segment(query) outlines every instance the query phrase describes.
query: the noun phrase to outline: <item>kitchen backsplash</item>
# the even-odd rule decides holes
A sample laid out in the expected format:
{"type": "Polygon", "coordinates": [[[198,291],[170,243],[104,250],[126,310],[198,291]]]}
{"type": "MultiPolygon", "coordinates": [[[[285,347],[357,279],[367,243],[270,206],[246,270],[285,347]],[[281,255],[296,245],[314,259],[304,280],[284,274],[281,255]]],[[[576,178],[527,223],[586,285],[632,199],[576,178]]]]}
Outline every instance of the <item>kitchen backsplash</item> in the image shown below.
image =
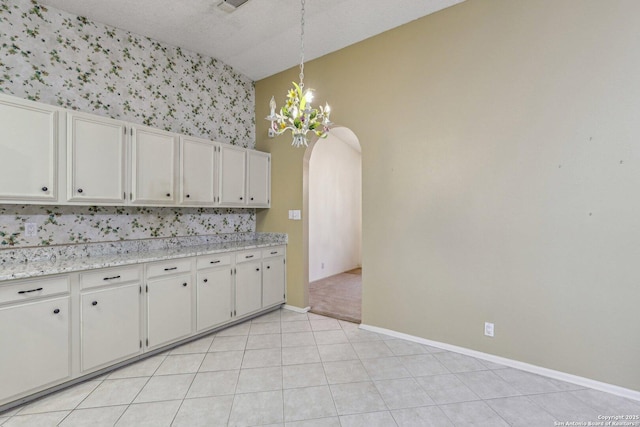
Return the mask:
{"type": "Polygon", "coordinates": [[[227,233],[243,233],[255,231],[255,211],[251,209],[174,208],[62,206],[13,205],[0,205],[0,248],[44,246],[67,244],[100,242],[154,238],[207,235],[227,233]],[[24,223],[36,223],[38,227],[37,237],[24,237],[24,223]]]}
{"type": "MultiPolygon", "coordinates": [[[[249,148],[253,148],[255,143],[254,110],[254,84],[250,79],[214,58],[210,58],[27,0],[0,0],[0,92],[41,102],[249,148]]],[[[253,209],[234,209],[43,206],[0,205],[0,248],[55,245],[61,244],[255,231],[255,213],[253,209]],[[39,228],[37,238],[23,236],[26,222],[35,222],[39,228]]]]}

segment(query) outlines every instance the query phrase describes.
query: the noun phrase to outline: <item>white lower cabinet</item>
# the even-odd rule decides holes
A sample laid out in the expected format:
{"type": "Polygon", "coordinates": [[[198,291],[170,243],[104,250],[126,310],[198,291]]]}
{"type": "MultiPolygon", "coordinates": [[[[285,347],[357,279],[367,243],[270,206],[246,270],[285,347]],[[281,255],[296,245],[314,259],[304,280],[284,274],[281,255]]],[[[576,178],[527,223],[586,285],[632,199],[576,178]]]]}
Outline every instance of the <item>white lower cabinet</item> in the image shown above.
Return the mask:
{"type": "Polygon", "coordinates": [[[243,316],[247,317],[285,302],[285,246],[188,257],[57,275],[36,279],[0,282],[0,411],[18,403],[18,399],[28,399],[30,395],[101,370],[179,341],[224,325],[243,316]]]}
{"type": "Polygon", "coordinates": [[[146,289],[147,315],[147,347],[152,348],[184,338],[192,334],[192,293],[191,274],[175,276],[153,280],[148,280],[146,289]]]}
{"type": "Polygon", "coordinates": [[[82,295],[80,300],[81,332],[81,370],[84,372],[122,360],[141,353],[140,314],[140,283],[134,283],[110,289],[104,289],[88,292],[82,295]]]}
{"type": "Polygon", "coordinates": [[[197,274],[197,331],[205,330],[228,321],[232,316],[232,278],[230,266],[225,267],[211,268],[199,270],[197,274]]]}
{"type": "Polygon", "coordinates": [[[262,263],[260,259],[260,251],[254,252],[245,252],[236,255],[235,298],[235,307],[234,316],[241,316],[258,310],[262,308],[262,276],[261,269],[262,263]]]}
{"type": "Polygon", "coordinates": [[[269,307],[284,302],[285,298],[285,261],[283,256],[270,258],[263,261],[262,280],[262,307],[269,307]]]}
{"type": "Polygon", "coordinates": [[[70,365],[70,296],[64,296],[13,305],[0,309],[0,360],[0,402],[38,390],[70,378],[71,373],[70,365]]]}

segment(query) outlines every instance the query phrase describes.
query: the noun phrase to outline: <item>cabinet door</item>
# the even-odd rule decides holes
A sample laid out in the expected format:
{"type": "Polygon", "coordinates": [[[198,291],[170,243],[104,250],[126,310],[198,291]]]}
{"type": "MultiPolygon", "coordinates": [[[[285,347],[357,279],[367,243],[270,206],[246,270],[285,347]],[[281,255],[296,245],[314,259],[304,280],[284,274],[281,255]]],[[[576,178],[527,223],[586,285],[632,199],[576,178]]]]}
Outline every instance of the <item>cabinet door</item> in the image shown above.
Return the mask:
{"type": "Polygon", "coordinates": [[[209,269],[197,271],[197,330],[200,331],[214,326],[223,323],[231,318],[232,304],[232,280],[231,270],[229,266],[228,268],[209,269]]]}
{"type": "Polygon", "coordinates": [[[60,298],[50,299],[0,309],[0,389],[0,405],[11,397],[40,389],[70,377],[70,325],[69,296],[60,298]]]}
{"type": "Polygon", "coordinates": [[[270,200],[270,154],[252,150],[248,150],[247,155],[248,185],[247,204],[251,206],[262,207],[268,207],[270,200]]]}
{"type": "Polygon", "coordinates": [[[241,148],[225,145],[221,145],[220,152],[220,205],[229,205],[234,206],[245,205],[245,180],[246,150],[241,148]]]}
{"type": "Polygon", "coordinates": [[[284,258],[278,257],[264,261],[263,262],[263,283],[262,306],[266,307],[285,302],[285,279],[284,258]]]}
{"type": "Polygon", "coordinates": [[[140,287],[139,282],[115,288],[89,292],[81,296],[81,355],[82,371],[87,371],[105,365],[116,362],[127,357],[135,355],[141,352],[140,321],[140,287]]]}
{"type": "Polygon", "coordinates": [[[235,315],[240,316],[258,310],[262,307],[262,282],[261,261],[254,261],[238,264],[236,269],[235,298],[235,315]]]}
{"type": "Polygon", "coordinates": [[[188,205],[210,205],[214,203],[216,195],[215,188],[216,173],[215,160],[215,154],[217,149],[217,145],[211,142],[187,137],[181,137],[181,186],[180,203],[188,205]]]}
{"type": "Polygon", "coordinates": [[[68,162],[67,197],[69,201],[124,203],[125,199],[125,130],[125,125],[121,122],[109,119],[69,112],[67,120],[67,150],[68,162]]]}
{"type": "Polygon", "coordinates": [[[176,136],[168,132],[147,128],[134,127],[132,139],[132,190],[131,201],[135,204],[149,204],[170,205],[175,204],[176,198],[175,192],[176,188],[175,183],[177,161],[178,145],[176,136]]]}
{"type": "Polygon", "coordinates": [[[192,331],[192,288],[190,275],[185,275],[149,281],[146,288],[147,302],[147,331],[148,347],[155,347],[190,335],[192,331]]]}
{"type": "Polygon", "coordinates": [[[58,111],[52,107],[32,102],[9,99],[2,97],[0,101],[0,158],[2,162],[0,169],[0,199],[11,201],[57,201],[57,193],[58,131],[58,111]]]}

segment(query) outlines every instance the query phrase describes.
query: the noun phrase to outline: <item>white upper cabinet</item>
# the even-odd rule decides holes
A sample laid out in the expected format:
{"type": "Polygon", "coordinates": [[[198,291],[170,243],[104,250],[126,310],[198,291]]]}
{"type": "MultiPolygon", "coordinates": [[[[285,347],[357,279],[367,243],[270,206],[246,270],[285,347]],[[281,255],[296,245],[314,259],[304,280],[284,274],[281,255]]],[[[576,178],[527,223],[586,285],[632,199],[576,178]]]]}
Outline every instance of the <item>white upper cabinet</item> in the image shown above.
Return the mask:
{"type": "Polygon", "coordinates": [[[89,202],[99,202],[124,204],[126,187],[126,130],[125,123],[111,119],[76,113],[69,113],[67,117],[67,155],[68,159],[67,170],[67,197],[68,201],[89,202]]]}
{"type": "Polygon", "coordinates": [[[216,183],[217,177],[216,156],[219,146],[211,141],[183,136],[180,139],[180,185],[181,189],[180,194],[180,204],[187,205],[211,205],[217,201],[217,188],[216,183]]]}
{"type": "Polygon", "coordinates": [[[226,206],[234,206],[245,205],[246,150],[242,148],[228,145],[222,145],[220,151],[220,195],[219,204],[226,206]]]}
{"type": "Polygon", "coordinates": [[[247,205],[258,207],[269,207],[270,201],[270,154],[258,151],[249,150],[247,152],[247,205]]]}
{"type": "Polygon", "coordinates": [[[175,134],[151,128],[134,126],[133,130],[131,151],[132,173],[132,187],[131,200],[132,204],[165,205],[173,205],[176,201],[176,180],[178,149],[178,139],[175,134]]]}
{"type": "Polygon", "coordinates": [[[270,154],[194,137],[187,136],[99,116],[55,107],[6,95],[0,94],[0,158],[3,164],[0,170],[0,203],[56,204],[65,205],[113,205],[226,207],[270,208],[270,179],[271,169],[270,154]]]}
{"type": "Polygon", "coordinates": [[[55,202],[57,198],[58,134],[58,121],[60,112],[56,108],[33,102],[2,96],[0,100],[0,158],[2,162],[0,169],[0,199],[10,201],[34,201],[55,202]]]}

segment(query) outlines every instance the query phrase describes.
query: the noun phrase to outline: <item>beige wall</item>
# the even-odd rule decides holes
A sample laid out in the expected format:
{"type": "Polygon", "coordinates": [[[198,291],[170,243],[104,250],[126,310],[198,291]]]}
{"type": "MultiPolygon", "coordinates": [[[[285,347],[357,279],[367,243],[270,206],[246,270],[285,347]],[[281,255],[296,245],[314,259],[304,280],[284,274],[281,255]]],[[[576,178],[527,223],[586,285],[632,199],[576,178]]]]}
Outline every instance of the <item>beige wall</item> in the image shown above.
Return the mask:
{"type": "MultiPolygon", "coordinates": [[[[316,88],[318,101],[332,103],[332,120],[353,130],[361,142],[363,156],[363,323],[486,352],[640,391],[640,273],[640,43],[640,2],[588,0],[470,0],[306,64],[307,86],[316,88]],[[483,321],[495,322],[496,338],[483,337],[483,321]]],[[[273,209],[258,213],[257,230],[289,232],[289,303],[305,306],[302,223],[287,221],[286,210],[302,207],[303,150],[293,150],[288,137],[266,139],[268,99],[275,93],[280,104],[297,72],[296,68],[256,83],[257,148],[273,152],[273,209]]]]}

